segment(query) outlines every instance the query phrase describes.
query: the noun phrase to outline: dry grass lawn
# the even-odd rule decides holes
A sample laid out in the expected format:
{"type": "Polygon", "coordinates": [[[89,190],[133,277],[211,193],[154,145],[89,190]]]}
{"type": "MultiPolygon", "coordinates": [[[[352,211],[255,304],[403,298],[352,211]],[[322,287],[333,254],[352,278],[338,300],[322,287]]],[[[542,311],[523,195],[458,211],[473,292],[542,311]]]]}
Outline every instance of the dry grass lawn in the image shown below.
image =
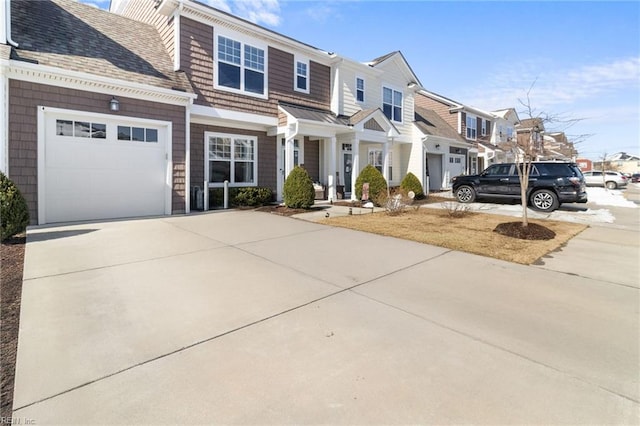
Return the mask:
{"type": "Polygon", "coordinates": [[[501,235],[493,231],[499,223],[519,221],[519,218],[499,215],[478,213],[468,213],[462,218],[452,218],[445,210],[422,208],[417,210],[410,210],[398,216],[391,216],[383,212],[371,214],[347,216],[323,219],[321,223],[424,243],[523,264],[531,264],[544,255],[554,250],[585,229],[587,225],[555,221],[530,220],[530,223],[537,223],[550,229],[556,233],[555,239],[547,240],[523,240],[501,235]]]}

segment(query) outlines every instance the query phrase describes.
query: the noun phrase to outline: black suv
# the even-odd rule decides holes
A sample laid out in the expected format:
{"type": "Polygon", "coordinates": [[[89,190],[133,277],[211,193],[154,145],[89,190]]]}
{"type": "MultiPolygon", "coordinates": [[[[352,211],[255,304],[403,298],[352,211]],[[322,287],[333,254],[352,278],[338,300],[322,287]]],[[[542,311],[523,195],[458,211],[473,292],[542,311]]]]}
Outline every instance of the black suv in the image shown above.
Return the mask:
{"type": "MultiPolygon", "coordinates": [[[[534,162],[531,169],[527,196],[529,204],[536,210],[549,212],[557,209],[561,203],[587,203],[585,180],[577,164],[560,162],[534,162]]],[[[520,182],[515,163],[492,164],[479,175],[462,175],[453,178],[453,192],[459,202],[466,203],[474,202],[478,198],[521,199],[520,182]]]]}

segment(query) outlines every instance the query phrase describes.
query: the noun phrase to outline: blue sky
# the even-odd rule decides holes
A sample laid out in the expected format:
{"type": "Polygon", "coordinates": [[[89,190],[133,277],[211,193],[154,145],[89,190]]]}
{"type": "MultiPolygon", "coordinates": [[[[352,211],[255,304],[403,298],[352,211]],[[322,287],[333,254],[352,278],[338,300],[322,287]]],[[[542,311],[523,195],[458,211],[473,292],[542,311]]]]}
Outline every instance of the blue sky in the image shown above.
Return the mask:
{"type": "MultiPolygon", "coordinates": [[[[531,103],[537,112],[581,121],[566,129],[561,123],[547,125],[547,130],[564,130],[571,139],[581,135],[592,135],[577,145],[581,156],[596,159],[603,155],[622,151],[640,155],[640,2],[516,1],[389,1],[357,0],[323,1],[248,0],[200,0],[209,4],[316,47],[364,62],[398,49],[402,52],[425,88],[462,103],[487,110],[515,107],[519,114],[523,109],[518,99],[525,100],[527,91],[533,85],[530,95],[531,103]]],[[[108,9],[109,1],[83,0],[108,9]]]]}

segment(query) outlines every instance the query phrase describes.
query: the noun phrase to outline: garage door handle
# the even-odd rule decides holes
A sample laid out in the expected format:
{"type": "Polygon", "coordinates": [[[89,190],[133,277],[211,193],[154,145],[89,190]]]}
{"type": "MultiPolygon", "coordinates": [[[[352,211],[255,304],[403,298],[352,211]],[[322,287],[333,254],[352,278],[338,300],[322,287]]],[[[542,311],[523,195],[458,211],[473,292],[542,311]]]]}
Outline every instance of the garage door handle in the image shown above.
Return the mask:
{"type": "Polygon", "coordinates": [[[499,180],[502,182],[508,182],[509,180],[509,178],[503,178],[499,180]]]}

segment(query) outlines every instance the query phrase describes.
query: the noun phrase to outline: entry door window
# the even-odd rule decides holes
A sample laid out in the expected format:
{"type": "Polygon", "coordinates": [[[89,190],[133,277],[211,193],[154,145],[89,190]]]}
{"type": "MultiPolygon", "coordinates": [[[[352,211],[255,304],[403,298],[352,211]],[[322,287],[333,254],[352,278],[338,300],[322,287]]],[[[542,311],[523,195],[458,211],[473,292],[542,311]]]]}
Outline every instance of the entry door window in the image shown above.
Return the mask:
{"type": "MultiPolygon", "coordinates": [[[[300,165],[300,153],[299,140],[295,139],[294,140],[294,148],[293,152],[294,160],[294,167],[300,165]]],[[[281,142],[282,150],[282,158],[283,164],[286,164],[286,143],[284,139],[283,138],[281,142]]],[[[282,167],[282,168],[284,172],[284,167],[282,167]]]]}

